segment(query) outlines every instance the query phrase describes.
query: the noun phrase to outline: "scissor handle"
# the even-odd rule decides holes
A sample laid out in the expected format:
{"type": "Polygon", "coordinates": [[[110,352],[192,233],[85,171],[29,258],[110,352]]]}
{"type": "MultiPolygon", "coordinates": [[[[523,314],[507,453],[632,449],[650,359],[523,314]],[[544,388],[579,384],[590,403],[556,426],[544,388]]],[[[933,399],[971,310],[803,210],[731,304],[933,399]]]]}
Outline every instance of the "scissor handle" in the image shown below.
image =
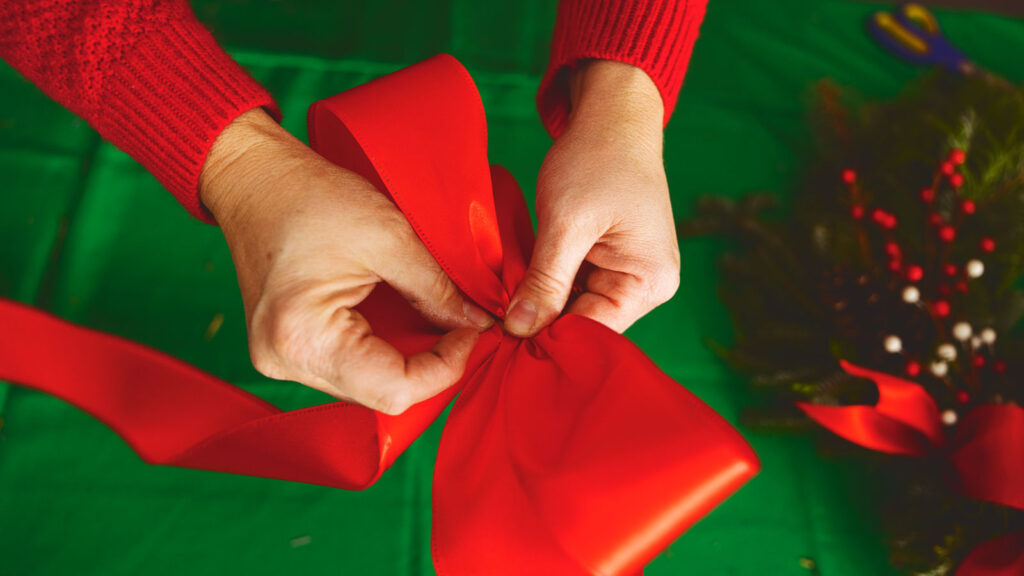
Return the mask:
{"type": "Polygon", "coordinates": [[[918,3],[904,3],[892,13],[886,12],[877,12],[869,19],[868,28],[872,36],[887,49],[911,63],[937,65],[959,72],[964,72],[972,66],[969,60],[948,41],[942,33],[935,17],[928,9],[918,3]]]}

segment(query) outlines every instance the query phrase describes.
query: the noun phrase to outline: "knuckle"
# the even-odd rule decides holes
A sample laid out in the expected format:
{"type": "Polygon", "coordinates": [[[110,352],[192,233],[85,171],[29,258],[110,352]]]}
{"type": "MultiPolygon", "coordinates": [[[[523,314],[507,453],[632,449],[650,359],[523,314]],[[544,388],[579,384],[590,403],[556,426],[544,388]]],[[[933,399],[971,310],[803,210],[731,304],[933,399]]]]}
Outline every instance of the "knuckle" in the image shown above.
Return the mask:
{"type": "Polygon", "coordinates": [[[372,407],[378,411],[390,415],[398,415],[403,413],[411,407],[414,402],[410,394],[402,391],[394,391],[379,398],[372,407]]]}
{"type": "Polygon", "coordinates": [[[543,269],[532,269],[524,280],[530,292],[545,299],[556,299],[569,292],[571,288],[566,281],[557,277],[543,269]]]}
{"type": "Polygon", "coordinates": [[[680,284],[680,276],[678,271],[662,272],[656,280],[654,293],[655,299],[659,304],[666,302],[672,298],[678,291],[680,284]]]}
{"type": "Polygon", "coordinates": [[[432,276],[429,287],[430,293],[437,301],[445,304],[449,304],[456,301],[461,301],[461,297],[458,290],[455,285],[439,267],[435,266],[434,274],[432,276]]]}
{"type": "Polygon", "coordinates": [[[274,356],[261,347],[250,345],[250,357],[253,367],[260,373],[269,378],[276,379],[284,379],[284,372],[274,356]]]}
{"type": "Polygon", "coordinates": [[[286,361],[295,362],[300,356],[303,348],[299,343],[300,333],[297,329],[297,324],[289,314],[276,317],[268,334],[268,339],[271,350],[275,353],[275,355],[286,361]]]}
{"type": "Polygon", "coordinates": [[[374,240],[374,244],[381,246],[386,253],[395,254],[407,251],[412,243],[420,242],[418,237],[403,214],[398,209],[386,211],[381,215],[376,227],[377,236],[374,240]]]}
{"type": "Polygon", "coordinates": [[[678,250],[652,266],[647,277],[647,285],[651,302],[657,305],[663,304],[672,298],[678,290],[681,282],[680,270],[681,270],[678,250]]]}

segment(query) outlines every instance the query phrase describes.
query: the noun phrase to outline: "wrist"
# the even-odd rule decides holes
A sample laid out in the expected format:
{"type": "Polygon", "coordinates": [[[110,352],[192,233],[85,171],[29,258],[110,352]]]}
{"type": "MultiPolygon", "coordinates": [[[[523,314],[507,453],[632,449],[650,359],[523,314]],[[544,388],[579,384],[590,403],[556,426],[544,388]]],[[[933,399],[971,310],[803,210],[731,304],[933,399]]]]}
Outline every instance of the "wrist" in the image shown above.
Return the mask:
{"type": "Polygon", "coordinates": [[[268,165],[279,164],[288,158],[288,149],[299,143],[261,108],[255,108],[237,116],[218,136],[205,159],[199,180],[199,196],[202,203],[220,223],[238,211],[261,187],[258,179],[268,165]]]}
{"type": "Polygon", "coordinates": [[[661,136],[664,117],[664,105],[657,87],[648,74],[636,66],[612,60],[587,60],[582,62],[571,72],[569,83],[571,104],[568,126],[628,126],[630,132],[661,136]]]}

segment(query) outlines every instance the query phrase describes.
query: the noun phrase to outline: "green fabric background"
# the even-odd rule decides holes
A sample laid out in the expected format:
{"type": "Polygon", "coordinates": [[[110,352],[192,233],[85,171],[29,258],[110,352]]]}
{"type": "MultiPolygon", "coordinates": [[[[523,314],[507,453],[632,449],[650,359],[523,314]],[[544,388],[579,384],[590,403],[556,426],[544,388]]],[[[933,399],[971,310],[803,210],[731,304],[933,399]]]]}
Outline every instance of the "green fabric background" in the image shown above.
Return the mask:
{"type": "MultiPolygon", "coordinates": [[[[431,471],[441,424],[435,425],[374,487],[359,493],[268,480],[146,466],[115,435],[90,417],[53,398],[0,384],[0,576],[48,574],[272,574],[433,575],[429,553],[431,471]]],[[[326,397],[298,385],[268,381],[255,372],[248,361],[243,314],[230,258],[218,229],[191,220],[144,170],[3,65],[0,69],[0,295],[43,307],[71,320],[154,346],[236,383],[286,408],[322,403],[326,397]],[[203,337],[215,316],[223,315],[223,326],[212,338],[203,337]]],[[[305,138],[305,111],[309,103],[444,50],[461,59],[474,75],[487,109],[491,159],[508,167],[529,191],[549,142],[536,116],[532,98],[545,65],[555,2],[403,1],[311,2],[197,1],[197,14],[279,99],[288,129],[305,138]]],[[[786,191],[798,176],[808,134],[804,119],[811,83],[826,75],[875,97],[895,94],[917,71],[885,55],[863,34],[863,20],[876,6],[832,0],[712,0],[678,106],[666,136],[666,165],[678,215],[686,216],[697,193],[740,194],[755,190],[786,191]]],[[[850,463],[819,459],[811,437],[766,435],[743,430],[763,460],[762,474],[666,550],[649,568],[648,575],[890,575],[867,484],[850,463]]],[[[683,244],[683,283],[678,295],[628,333],[663,369],[735,423],[744,401],[742,387],[701,343],[705,334],[728,338],[727,316],[714,295],[714,242],[688,241],[683,244]]],[[[979,62],[1016,81],[1024,80],[1024,23],[987,15],[943,12],[938,15],[947,34],[979,62]]]]}

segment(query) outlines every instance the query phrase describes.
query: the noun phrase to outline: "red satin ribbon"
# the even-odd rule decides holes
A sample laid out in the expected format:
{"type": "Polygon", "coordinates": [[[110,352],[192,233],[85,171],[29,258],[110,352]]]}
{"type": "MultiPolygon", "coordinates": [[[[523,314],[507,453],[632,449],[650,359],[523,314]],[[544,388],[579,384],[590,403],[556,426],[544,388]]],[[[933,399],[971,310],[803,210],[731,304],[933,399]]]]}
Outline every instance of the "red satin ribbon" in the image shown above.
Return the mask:
{"type": "Polygon", "coordinates": [[[879,399],[876,405],[828,406],[801,402],[796,405],[811,418],[838,435],[865,447],[883,452],[916,456],[925,455],[933,446],[942,446],[944,439],[938,410],[930,395],[918,385],[889,375],[861,368],[844,361],[840,361],[841,367],[849,374],[873,381],[878,388],[879,399]]]}
{"type": "MultiPolygon", "coordinates": [[[[871,380],[878,386],[879,400],[875,406],[822,406],[798,402],[799,408],[815,421],[843,438],[870,449],[896,454],[922,456],[944,445],[945,437],[934,400],[920,385],[887,374],[870,371],[841,360],[841,367],[849,374],[871,380]]],[[[950,458],[954,469],[953,488],[970,497],[1024,510],[1024,408],[1006,404],[986,404],[974,408],[962,418],[951,441],[950,458]]],[[[957,576],[1019,576],[1024,573],[1024,534],[1013,533],[979,545],[958,568],[957,576]]]]}
{"type": "MultiPolygon", "coordinates": [[[[620,575],[636,573],[667,544],[757,473],[758,459],[736,431],[701,401],[665,375],[628,340],[597,323],[575,315],[564,316],[531,340],[519,340],[495,327],[481,336],[459,384],[395,417],[341,402],[285,413],[249,394],[149,348],[74,326],[15,303],[0,301],[0,377],[58,396],[99,418],[125,439],[146,462],[357,489],[371,485],[458,394],[442,435],[434,476],[433,557],[439,575],[620,575]]],[[[394,201],[449,276],[474,302],[500,316],[525,271],[534,236],[523,197],[508,172],[487,165],[484,110],[469,74],[451,56],[439,56],[313,105],[310,111],[310,139],[322,155],[365,176],[394,201]]],[[[439,335],[391,289],[381,284],[359,308],[379,335],[407,354],[429,349],[439,335]]]]}
{"type": "MultiPolygon", "coordinates": [[[[970,497],[1024,510],[1024,410],[1020,406],[1001,404],[989,404],[976,407],[963,418],[957,428],[953,441],[955,448],[950,457],[955,470],[954,488],[970,497]]],[[[1017,532],[1005,535],[977,546],[958,568],[956,576],[1019,576],[1024,574],[1024,533],[1017,532]]]]}
{"type": "Polygon", "coordinates": [[[1009,534],[978,545],[957,569],[956,576],[1019,576],[1024,573],[1024,533],[1018,533],[1009,534]]]}

